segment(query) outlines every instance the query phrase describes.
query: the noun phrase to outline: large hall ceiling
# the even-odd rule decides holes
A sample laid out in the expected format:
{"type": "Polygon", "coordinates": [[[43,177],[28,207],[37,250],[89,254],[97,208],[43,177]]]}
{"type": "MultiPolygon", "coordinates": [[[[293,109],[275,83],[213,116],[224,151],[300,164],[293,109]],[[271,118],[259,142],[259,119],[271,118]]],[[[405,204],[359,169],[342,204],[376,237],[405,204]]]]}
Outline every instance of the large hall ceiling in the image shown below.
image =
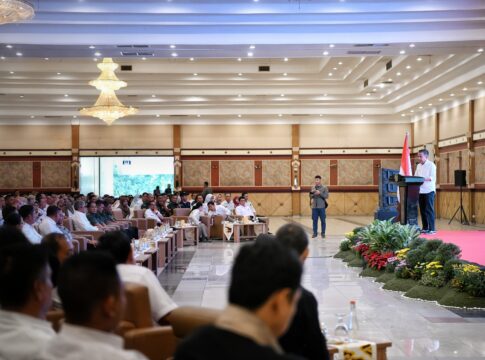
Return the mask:
{"type": "Polygon", "coordinates": [[[484,94],[485,68],[485,1],[409,0],[325,0],[264,0],[214,1],[159,0],[127,1],[83,0],[35,1],[36,17],[30,22],[0,26],[0,124],[58,123],[102,123],[96,120],[78,116],[78,108],[94,104],[98,92],[87,84],[99,74],[95,64],[103,57],[113,57],[120,65],[131,65],[131,71],[119,71],[117,75],[129,85],[119,92],[121,102],[141,108],[139,114],[120,120],[116,123],[303,123],[408,122],[484,94]],[[260,66],[268,66],[270,71],[260,71],[260,66]]]}

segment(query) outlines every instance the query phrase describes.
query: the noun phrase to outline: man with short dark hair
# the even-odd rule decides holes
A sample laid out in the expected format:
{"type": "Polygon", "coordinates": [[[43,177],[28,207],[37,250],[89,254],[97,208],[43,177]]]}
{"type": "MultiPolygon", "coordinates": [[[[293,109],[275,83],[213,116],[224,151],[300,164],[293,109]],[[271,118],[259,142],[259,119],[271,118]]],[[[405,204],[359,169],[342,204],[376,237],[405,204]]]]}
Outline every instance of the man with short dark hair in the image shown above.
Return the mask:
{"type": "Polygon", "coordinates": [[[235,260],[232,271],[229,292],[229,305],[216,321],[214,325],[201,328],[197,330],[181,343],[175,354],[175,360],[189,359],[193,360],[218,359],[244,360],[251,359],[302,359],[289,355],[285,355],[278,343],[277,338],[285,332],[293,316],[300,294],[300,282],[302,271],[302,266],[295,252],[289,250],[279,243],[271,235],[259,235],[255,243],[242,246],[235,260]]]}
{"type": "Polygon", "coordinates": [[[43,236],[45,236],[51,233],[55,233],[64,234],[59,228],[57,224],[59,221],[59,217],[61,217],[62,213],[61,209],[54,205],[50,205],[47,209],[46,216],[42,222],[38,226],[40,234],[43,236]]]}
{"type": "Polygon", "coordinates": [[[157,209],[154,201],[151,201],[149,204],[148,210],[147,208],[143,216],[147,219],[151,219],[155,220],[157,224],[161,224],[164,219],[163,215],[157,209]]]}
{"type": "Polygon", "coordinates": [[[108,251],[114,258],[117,264],[117,269],[122,281],[125,282],[135,283],[147,287],[150,302],[152,317],[155,323],[164,324],[169,322],[169,315],[177,306],[161,286],[159,281],[152,271],[147,268],[136,265],[130,239],[125,233],[118,231],[103,234],[99,240],[98,250],[108,251]]]}
{"type": "Polygon", "coordinates": [[[180,195],[181,197],[180,208],[186,208],[190,209],[191,208],[191,204],[189,200],[188,202],[188,194],[185,192],[181,192],[180,195]]]}
{"type": "Polygon", "coordinates": [[[17,206],[17,200],[15,196],[10,194],[9,194],[5,196],[5,200],[4,201],[5,203],[2,209],[2,216],[4,220],[10,213],[18,211],[17,206]]]}
{"type": "Polygon", "coordinates": [[[424,183],[420,186],[419,201],[419,205],[422,223],[422,232],[429,234],[436,234],[435,223],[435,215],[434,204],[436,188],[436,165],[428,159],[429,153],[427,149],[421,149],[418,153],[419,162],[415,172],[415,176],[420,176],[424,178],[424,183]]]}
{"type": "Polygon", "coordinates": [[[321,237],[325,239],[326,227],[326,213],[327,201],[329,194],[327,187],[321,183],[321,176],[316,174],[315,179],[315,183],[310,192],[313,226],[313,233],[312,238],[316,238],[318,235],[318,221],[320,218],[321,224],[321,237]]]}
{"type": "Polygon", "coordinates": [[[57,279],[59,271],[60,266],[67,258],[73,254],[73,245],[62,233],[58,233],[52,232],[42,238],[42,242],[41,243],[48,252],[49,259],[49,263],[52,273],[51,279],[54,287],[58,286],[57,285],[57,279]]]}
{"type": "MultiPolygon", "coordinates": [[[[301,295],[294,318],[288,330],[279,340],[279,342],[285,352],[299,355],[307,359],[314,360],[329,360],[329,355],[326,344],[326,340],[321,331],[318,312],[318,302],[311,292],[301,286],[301,295]]],[[[294,223],[290,223],[281,227],[276,234],[276,239],[287,248],[295,251],[303,264],[309,253],[308,245],[309,243],[307,235],[303,228],[299,225],[294,223]]]]}
{"type": "Polygon", "coordinates": [[[45,345],[47,341],[56,335],[49,322],[44,320],[51,303],[51,297],[52,285],[50,277],[50,270],[45,252],[40,246],[22,242],[9,246],[2,247],[0,254],[0,359],[19,360],[33,359],[45,345]]]}
{"type": "Polygon", "coordinates": [[[122,284],[118,275],[115,262],[110,255],[95,251],[97,252],[82,252],[67,259],[61,268],[58,280],[58,292],[62,302],[65,315],[65,321],[58,335],[47,343],[39,358],[43,360],[60,359],[66,360],[81,359],[104,359],[137,360],[146,358],[137,352],[123,350],[123,338],[114,334],[124,311],[125,297],[122,284]]]}
{"type": "Polygon", "coordinates": [[[170,196],[170,200],[167,206],[167,207],[170,211],[170,215],[171,217],[174,213],[174,209],[178,208],[180,207],[177,200],[178,198],[177,194],[171,194],[170,196]]]}
{"type": "Polygon", "coordinates": [[[33,226],[35,222],[34,213],[34,207],[30,205],[24,205],[19,209],[19,213],[23,220],[22,231],[29,241],[33,244],[40,244],[42,237],[33,226]]]}

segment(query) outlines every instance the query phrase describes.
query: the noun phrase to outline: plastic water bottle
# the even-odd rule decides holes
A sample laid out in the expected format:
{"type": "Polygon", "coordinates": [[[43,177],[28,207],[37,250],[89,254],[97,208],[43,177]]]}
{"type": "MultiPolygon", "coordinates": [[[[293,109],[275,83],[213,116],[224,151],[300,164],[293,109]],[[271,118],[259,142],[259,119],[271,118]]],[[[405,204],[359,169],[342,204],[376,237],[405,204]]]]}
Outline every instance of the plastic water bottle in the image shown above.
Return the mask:
{"type": "Polygon", "coordinates": [[[348,318],[348,322],[347,326],[349,333],[353,339],[354,338],[355,338],[359,329],[359,325],[356,308],[356,302],[357,301],[354,300],[350,301],[350,312],[348,318]]]}

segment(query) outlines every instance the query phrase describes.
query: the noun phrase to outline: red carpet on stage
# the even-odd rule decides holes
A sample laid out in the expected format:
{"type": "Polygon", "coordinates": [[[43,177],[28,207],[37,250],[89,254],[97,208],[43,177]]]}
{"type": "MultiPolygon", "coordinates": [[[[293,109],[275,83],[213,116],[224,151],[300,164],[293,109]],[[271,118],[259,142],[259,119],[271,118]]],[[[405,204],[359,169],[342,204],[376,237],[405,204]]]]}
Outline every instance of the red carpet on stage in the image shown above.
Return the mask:
{"type": "Polygon", "coordinates": [[[423,238],[430,239],[440,239],[447,243],[453,243],[458,246],[459,246],[462,251],[461,256],[462,259],[480,264],[485,266],[485,231],[468,231],[438,230],[436,234],[430,235],[422,235],[423,238]]]}

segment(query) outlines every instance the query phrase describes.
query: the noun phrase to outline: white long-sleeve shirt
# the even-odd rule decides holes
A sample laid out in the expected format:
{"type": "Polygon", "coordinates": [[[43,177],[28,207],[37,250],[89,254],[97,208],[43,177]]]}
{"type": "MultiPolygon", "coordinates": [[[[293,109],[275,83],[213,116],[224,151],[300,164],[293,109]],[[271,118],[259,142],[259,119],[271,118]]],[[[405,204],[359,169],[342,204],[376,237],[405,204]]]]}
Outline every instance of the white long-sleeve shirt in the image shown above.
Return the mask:
{"type": "Polygon", "coordinates": [[[420,194],[427,194],[436,191],[436,166],[432,161],[426,160],[424,164],[418,164],[415,172],[415,176],[419,176],[426,179],[430,178],[432,181],[425,181],[420,187],[420,194]]]}
{"type": "Polygon", "coordinates": [[[28,360],[33,359],[36,354],[42,349],[49,340],[55,337],[55,333],[49,322],[30,316],[24,314],[8,311],[0,310],[0,359],[19,360],[28,360]]]}
{"type": "Polygon", "coordinates": [[[60,359],[67,360],[77,360],[81,359],[98,360],[114,359],[125,360],[147,360],[145,356],[136,351],[123,350],[123,339],[119,336],[110,333],[64,323],[58,335],[49,341],[39,356],[33,359],[46,360],[56,360],[60,359]]]}
{"type": "Polygon", "coordinates": [[[41,235],[44,236],[51,233],[57,233],[64,234],[53,219],[49,217],[45,217],[43,221],[41,223],[38,228],[41,235]]]}
{"type": "Polygon", "coordinates": [[[72,219],[75,229],[75,230],[82,231],[96,231],[99,229],[95,226],[91,225],[91,224],[87,218],[85,213],[76,210],[72,219]]]}
{"type": "Polygon", "coordinates": [[[238,205],[235,210],[236,215],[241,216],[255,216],[255,215],[249,206],[245,205],[246,206],[238,205]]]}
{"type": "Polygon", "coordinates": [[[210,216],[221,216],[225,217],[231,215],[231,211],[223,206],[221,205],[214,205],[216,206],[216,210],[214,211],[209,211],[208,214],[210,216]]]}
{"type": "Polygon", "coordinates": [[[235,207],[234,206],[234,202],[232,200],[228,201],[224,200],[221,204],[221,206],[225,207],[227,209],[232,213],[232,211],[233,211],[235,207]]]}
{"type": "Polygon", "coordinates": [[[200,217],[201,215],[200,208],[192,211],[191,212],[189,216],[189,219],[191,219],[195,225],[196,225],[200,224],[200,217]]]}
{"type": "Polygon", "coordinates": [[[145,214],[144,212],[144,217],[147,219],[153,219],[158,223],[162,222],[161,221],[160,216],[162,216],[160,212],[157,210],[152,211],[151,209],[146,209],[145,214]]]}
{"type": "Polygon", "coordinates": [[[41,243],[42,237],[36,230],[32,225],[25,223],[22,226],[22,231],[23,233],[32,244],[39,244],[41,243]]]}

